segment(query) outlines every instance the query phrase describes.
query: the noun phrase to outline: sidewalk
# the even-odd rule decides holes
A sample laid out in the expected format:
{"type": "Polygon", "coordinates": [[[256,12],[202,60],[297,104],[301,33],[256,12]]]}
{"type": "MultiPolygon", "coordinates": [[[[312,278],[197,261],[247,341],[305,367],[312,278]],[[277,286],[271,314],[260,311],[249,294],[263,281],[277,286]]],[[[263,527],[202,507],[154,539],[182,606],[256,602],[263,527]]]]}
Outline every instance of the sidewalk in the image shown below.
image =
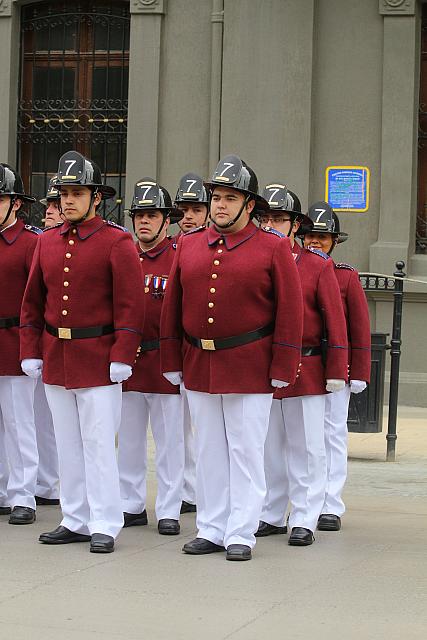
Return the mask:
{"type": "Polygon", "coordinates": [[[59,509],[50,507],[39,507],[36,525],[20,527],[9,526],[5,517],[0,518],[0,639],[12,637],[16,640],[194,640],[259,640],[278,638],[329,640],[425,640],[427,625],[427,410],[401,407],[399,417],[396,463],[385,463],[385,433],[372,435],[350,434],[349,479],[345,497],[348,508],[340,533],[316,533],[316,543],[306,548],[288,547],[286,536],[259,539],[251,563],[226,562],[223,554],[192,558],[181,553],[182,544],[194,536],[194,514],[186,514],[181,518],[182,535],[168,538],[157,534],[153,512],[154,473],[151,462],[149,484],[149,526],[126,529],[121,533],[115,554],[101,556],[89,553],[86,544],[51,547],[36,543],[38,533],[54,528],[59,522],[59,509]]]}

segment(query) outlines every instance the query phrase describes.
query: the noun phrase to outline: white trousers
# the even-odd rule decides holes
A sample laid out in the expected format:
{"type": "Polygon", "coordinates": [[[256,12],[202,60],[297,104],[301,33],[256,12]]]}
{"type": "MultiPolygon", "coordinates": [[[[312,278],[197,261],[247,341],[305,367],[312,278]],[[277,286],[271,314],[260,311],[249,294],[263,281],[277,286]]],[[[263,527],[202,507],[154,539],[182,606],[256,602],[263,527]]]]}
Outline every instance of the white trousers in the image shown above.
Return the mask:
{"type": "Polygon", "coordinates": [[[347,384],[344,389],[326,396],[325,423],[325,444],[327,464],[327,481],[325,499],[321,513],[341,516],[345,511],[345,506],[341,496],[347,477],[347,452],[348,434],[347,425],[348,409],[350,398],[350,388],[347,384]]]}
{"type": "Polygon", "coordinates": [[[258,527],[259,518],[265,497],[264,454],[264,444],[267,432],[269,415],[273,394],[210,394],[187,390],[191,417],[197,431],[196,485],[197,501],[197,520],[198,536],[220,545],[243,544],[254,548],[256,540],[254,534],[258,527]]]}
{"type": "Polygon", "coordinates": [[[183,421],[184,435],[185,457],[183,488],[183,500],[191,504],[196,504],[196,452],[195,435],[192,424],[185,387],[181,384],[181,393],[183,400],[183,421]]]}
{"type": "Polygon", "coordinates": [[[314,532],[323,506],[326,486],[326,458],[324,438],[325,395],[318,395],[274,400],[270,416],[270,423],[265,447],[266,453],[266,467],[267,499],[260,519],[275,525],[283,525],[289,496],[290,504],[289,527],[303,527],[314,532]]]}
{"type": "Polygon", "coordinates": [[[2,415],[4,430],[4,453],[0,456],[3,460],[4,473],[8,471],[7,492],[7,502],[11,507],[18,506],[29,507],[35,509],[35,495],[38,463],[38,457],[35,426],[34,421],[34,396],[35,380],[23,375],[24,376],[0,376],[0,408],[2,415]]]}
{"type": "Polygon", "coordinates": [[[59,498],[59,478],[57,450],[52,418],[50,410],[47,402],[43,381],[39,378],[36,385],[34,397],[34,411],[39,461],[37,478],[36,495],[44,498],[53,499],[59,498]]]}
{"type": "Polygon", "coordinates": [[[156,448],[155,458],[157,481],[156,516],[158,520],[166,518],[179,520],[183,486],[184,464],[183,405],[181,394],[148,394],[130,391],[123,394],[122,418],[119,435],[118,463],[120,479],[120,487],[123,511],[130,513],[141,513],[146,506],[147,442],[147,431],[149,418],[156,448]]]}
{"type": "Polygon", "coordinates": [[[1,411],[0,412],[0,507],[9,506],[7,495],[7,486],[9,474],[9,470],[8,463],[6,458],[5,445],[5,438],[3,421],[1,411]]]}
{"type": "Polygon", "coordinates": [[[122,385],[114,385],[68,390],[60,386],[46,384],[45,388],[47,400],[52,414],[58,451],[60,478],[60,496],[63,518],[61,524],[73,532],[85,534],[100,533],[116,538],[123,525],[123,516],[121,507],[119,481],[115,448],[115,436],[120,424],[122,385]]]}

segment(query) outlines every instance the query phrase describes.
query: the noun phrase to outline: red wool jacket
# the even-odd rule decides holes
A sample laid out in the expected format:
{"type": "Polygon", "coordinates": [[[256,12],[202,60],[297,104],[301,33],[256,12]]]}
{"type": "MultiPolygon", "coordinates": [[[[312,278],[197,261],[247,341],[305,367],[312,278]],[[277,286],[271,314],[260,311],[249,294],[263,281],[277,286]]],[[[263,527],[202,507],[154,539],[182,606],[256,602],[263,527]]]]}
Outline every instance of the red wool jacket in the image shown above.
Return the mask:
{"type": "Polygon", "coordinates": [[[0,376],[11,376],[24,375],[21,369],[19,353],[19,320],[22,301],[38,236],[41,231],[24,223],[19,218],[17,222],[0,233],[0,319],[18,318],[18,325],[8,328],[0,328],[0,376]]]}
{"type": "Polygon", "coordinates": [[[295,243],[293,251],[301,282],[304,304],[303,350],[308,347],[319,347],[325,326],[328,338],[328,345],[325,368],[323,365],[321,355],[302,356],[297,380],[295,384],[285,389],[278,389],[274,394],[275,399],[300,396],[326,394],[326,379],[340,379],[347,380],[348,352],[346,323],[340,295],[340,290],[335,276],[334,263],[326,254],[305,249],[295,243]]]}
{"type": "Polygon", "coordinates": [[[43,379],[44,383],[71,388],[83,388],[110,385],[109,364],[114,361],[133,365],[142,334],[144,310],[144,300],[140,293],[142,285],[141,267],[131,235],[122,229],[96,216],[76,226],[66,223],[48,230],[40,237],[34,257],[23,301],[21,316],[21,358],[39,358],[44,360],[43,379]],[[114,325],[113,333],[94,338],[72,339],[61,339],[51,335],[44,330],[45,323],[57,328],[80,328],[109,325],[114,325]]]}
{"type": "Polygon", "coordinates": [[[250,222],[243,230],[229,235],[220,233],[213,226],[206,230],[191,232],[180,237],[163,307],[161,322],[161,363],[163,372],[183,371],[185,385],[188,389],[215,394],[236,393],[272,393],[271,378],[294,382],[300,358],[303,313],[301,289],[297,269],[291,253],[289,241],[273,232],[265,231],[250,222]],[[236,336],[264,327],[275,322],[274,332],[270,335],[245,345],[213,351],[202,350],[192,345],[184,338],[185,333],[194,338],[215,339],[236,336]]]}
{"type": "Polygon", "coordinates": [[[371,359],[371,347],[370,320],[367,300],[359,279],[358,272],[348,264],[342,263],[335,263],[335,273],[340,289],[347,324],[349,347],[349,378],[355,380],[370,381],[371,359]]]}
{"type": "MultiPolygon", "coordinates": [[[[142,294],[145,300],[145,315],[143,344],[159,342],[160,334],[160,319],[164,295],[166,291],[168,278],[175,255],[176,243],[174,239],[166,238],[153,249],[143,253],[137,242],[136,247],[139,254],[144,280],[142,294]]],[[[170,384],[160,372],[160,348],[155,348],[146,351],[142,349],[137,358],[133,370],[133,374],[123,385],[123,391],[134,391],[146,393],[175,394],[180,393],[179,386],[170,384]]]]}

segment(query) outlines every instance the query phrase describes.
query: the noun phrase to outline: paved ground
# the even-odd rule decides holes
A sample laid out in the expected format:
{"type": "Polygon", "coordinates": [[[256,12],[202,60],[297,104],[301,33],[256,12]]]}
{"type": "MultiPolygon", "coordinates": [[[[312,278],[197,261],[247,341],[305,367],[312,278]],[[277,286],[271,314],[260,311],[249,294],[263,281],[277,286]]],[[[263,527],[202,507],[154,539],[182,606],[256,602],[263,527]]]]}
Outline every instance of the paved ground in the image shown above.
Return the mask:
{"type": "MultiPolygon", "coordinates": [[[[0,639],[29,640],[81,640],[101,638],[108,640],[182,640],[256,640],[268,638],[368,640],[424,640],[427,636],[427,409],[401,408],[399,412],[399,432],[396,463],[385,463],[385,435],[350,435],[350,474],[346,492],[347,513],[340,533],[318,533],[316,543],[308,548],[288,547],[285,535],[259,540],[252,563],[226,563],[223,554],[203,557],[188,557],[180,552],[183,543],[194,536],[194,518],[191,513],[182,517],[182,534],[177,537],[161,537],[156,533],[151,501],[149,511],[151,525],[124,530],[118,542],[116,553],[105,556],[90,555],[86,544],[52,547],[36,543],[38,533],[56,527],[59,517],[59,509],[40,506],[36,525],[21,527],[9,526],[5,517],[0,518],[0,639]]],[[[153,471],[151,467],[150,476],[151,499],[154,491],[153,471]]]]}

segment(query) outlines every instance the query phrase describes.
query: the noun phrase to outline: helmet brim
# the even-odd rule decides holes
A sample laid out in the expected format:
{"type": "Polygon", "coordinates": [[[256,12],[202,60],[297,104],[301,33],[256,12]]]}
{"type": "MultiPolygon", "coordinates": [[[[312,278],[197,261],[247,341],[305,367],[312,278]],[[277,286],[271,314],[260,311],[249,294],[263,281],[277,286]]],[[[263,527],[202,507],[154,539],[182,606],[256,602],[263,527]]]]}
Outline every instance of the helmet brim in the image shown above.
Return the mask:
{"type": "Polygon", "coordinates": [[[217,187],[225,187],[234,190],[247,196],[249,195],[251,199],[255,199],[256,203],[254,210],[255,211],[257,210],[268,211],[269,207],[268,202],[261,196],[252,192],[245,190],[241,189],[230,184],[215,182],[204,182],[205,186],[212,193],[213,189],[217,187]]]}

